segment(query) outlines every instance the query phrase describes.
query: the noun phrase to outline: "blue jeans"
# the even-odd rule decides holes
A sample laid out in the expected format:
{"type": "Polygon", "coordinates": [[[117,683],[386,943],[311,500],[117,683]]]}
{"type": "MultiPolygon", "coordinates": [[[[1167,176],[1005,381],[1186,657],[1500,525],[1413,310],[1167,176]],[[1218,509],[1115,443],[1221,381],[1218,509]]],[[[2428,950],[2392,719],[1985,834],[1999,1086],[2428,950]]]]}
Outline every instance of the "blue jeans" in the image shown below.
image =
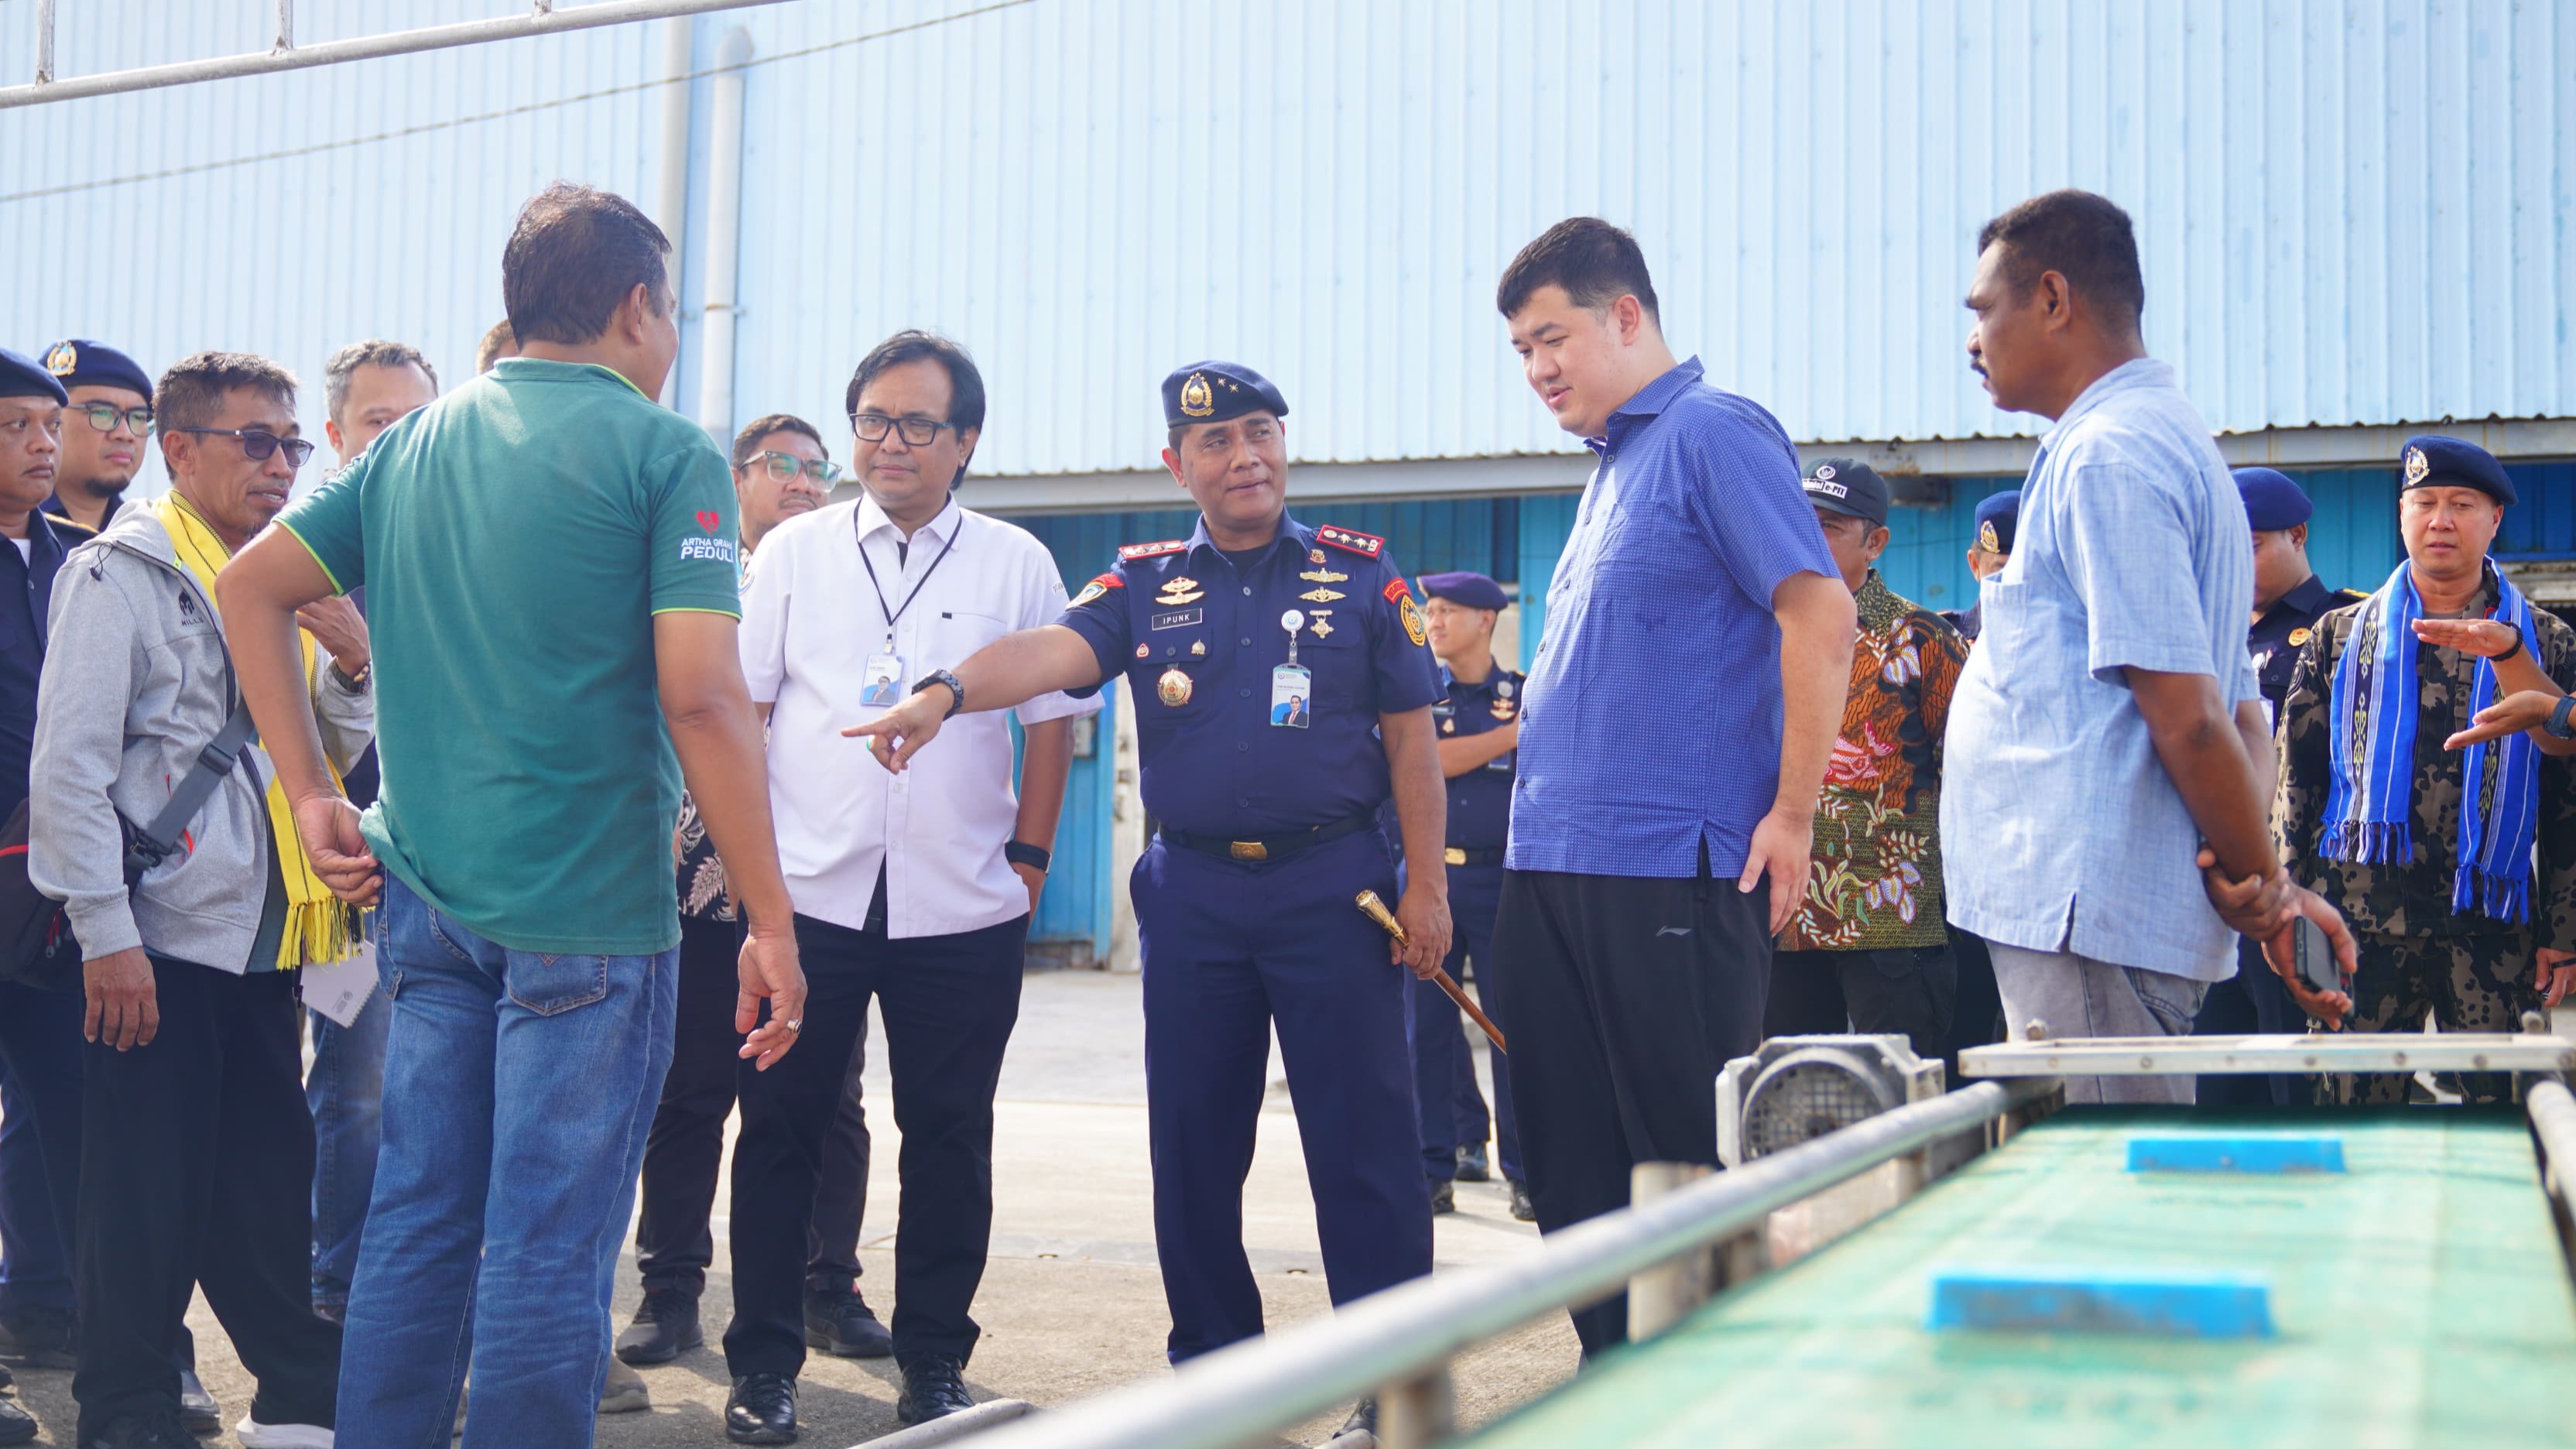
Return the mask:
{"type": "Polygon", "coordinates": [[[381,983],[391,1000],[381,1157],[349,1305],[338,1427],[342,1442],[379,1449],[443,1449],[469,1369],[474,1384],[463,1449],[589,1445],[610,1349],[610,1296],[647,1134],[673,1047],[677,949],[648,956],[548,955],[504,949],[445,917],[388,872],[375,928],[381,983]]]}
{"type": "Polygon", "coordinates": [[[318,1012],[309,1013],[314,1055],[305,1083],[306,1098],[315,1123],[317,1159],[313,1186],[311,1292],[315,1305],[345,1308],[355,1271],[375,1179],[382,1136],[382,1102],[391,1003],[380,995],[369,999],[351,1025],[344,1028],[318,1012]]]}

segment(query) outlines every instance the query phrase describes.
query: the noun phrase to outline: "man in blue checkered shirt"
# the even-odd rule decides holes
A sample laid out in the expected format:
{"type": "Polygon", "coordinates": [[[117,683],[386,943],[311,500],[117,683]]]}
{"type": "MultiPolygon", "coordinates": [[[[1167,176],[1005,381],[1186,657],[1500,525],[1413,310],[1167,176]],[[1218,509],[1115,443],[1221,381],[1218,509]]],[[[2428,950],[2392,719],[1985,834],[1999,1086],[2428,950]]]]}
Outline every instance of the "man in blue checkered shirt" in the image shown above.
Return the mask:
{"type": "MultiPolygon", "coordinates": [[[[1491,982],[1509,1041],[1530,1194],[1546,1233],[1627,1205],[1631,1165],[1649,1159],[1714,1163],[1714,1079],[1722,1064],[1759,1044],[1774,938],[1804,896],[1816,800],[1844,707],[1856,613],[1803,490],[1796,453],[1780,424],[1759,405],[1706,383],[1697,359],[1677,363],[1661,336],[1655,294],[1637,242],[1607,221],[1563,221],[1525,248],[1504,275],[1497,300],[1530,383],[1559,423],[1600,455],[1548,593],[1544,637],[1525,687],[1519,764],[1491,982]]],[[[1623,1296],[1572,1315],[1587,1354],[1625,1340],[1623,1296]]]]}

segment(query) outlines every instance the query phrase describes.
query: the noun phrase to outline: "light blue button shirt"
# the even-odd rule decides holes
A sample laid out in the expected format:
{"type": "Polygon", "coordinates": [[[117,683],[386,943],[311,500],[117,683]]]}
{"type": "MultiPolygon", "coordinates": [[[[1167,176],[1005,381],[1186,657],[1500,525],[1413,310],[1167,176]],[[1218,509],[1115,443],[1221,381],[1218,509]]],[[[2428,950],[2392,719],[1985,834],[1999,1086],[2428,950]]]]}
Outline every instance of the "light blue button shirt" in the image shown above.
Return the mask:
{"type": "Polygon", "coordinates": [[[2165,363],[2140,358],[2095,380],[2043,439],[2022,494],[2015,550],[2003,570],[1981,586],[1984,628],[1958,685],[1948,725],[1941,827],[1948,920],[1989,940],[2213,982],[2234,974],[2235,938],[2208,904],[2194,859],[2200,835],[2162,764],[2125,682],[2125,668],[2213,676],[2228,708],[2260,696],[2244,641],[2253,596],[2250,533],[2240,496],[2204,422],[2165,363]]]}

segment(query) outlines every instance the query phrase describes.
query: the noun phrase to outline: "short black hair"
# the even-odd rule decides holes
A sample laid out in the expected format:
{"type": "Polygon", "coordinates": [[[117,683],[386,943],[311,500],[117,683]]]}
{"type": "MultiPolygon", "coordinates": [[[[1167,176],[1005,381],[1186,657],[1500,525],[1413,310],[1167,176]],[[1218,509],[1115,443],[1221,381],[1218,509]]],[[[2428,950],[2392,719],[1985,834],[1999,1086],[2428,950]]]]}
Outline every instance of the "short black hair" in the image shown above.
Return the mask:
{"type": "Polygon", "coordinates": [[[1623,295],[1635,295],[1650,319],[1660,328],[1659,305],[1641,248],[1630,233],[1598,217],[1574,217],[1555,224],[1524,247],[1505,270],[1497,291],[1497,308],[1507,320],[1524,308],[1537,290],[1550,285],[1560,286],[1575,305],[1595,312],[1608,307],[1623,295]]]}
{"type": "Polygon", "coordinates": [[[755,454],[759,442],[771,435],[780,432],[793,432],[809,438],[822,452],[825,459],[829,459],[828,446],[813,425],[797,416],[781,413],[772,413],[753,420],[738,433],[731,450],[731,460],[736,469],[746,466],[755,454]]]}
{"type": "Polygon", "coordinates": [[[2026,200],[1986,223],[1978,235],[1978,254],[2000,243],[2002,270],[2016,297],[2026,297],[2045,271],[2057,271],[2113,324],[2134,332],[2138,327],[2144,304],[2143,278],[2132,221],[2125,211],[2102,195],[2076,189],[2060,189],[2026,200]]]}
{"type": "Polygon", "coordinates": [[[953,388],[946,421],[960,431],[979,431],[985,419],[986,397],[979,370],[967,351],[955,341],[925,330],[908,329],[892,335],[872,348],[859,362],[845,392],[845,416],[855,419],[861,395],[871,381],[893,368],[921,360],[936,360],[946,369],[953,388]]]}
{"type": "Polygon", "coordinates": [[[588,343],[605,333],[617,309],[637,285],[646,286],[660,316],[674,301],[665,263],[671,245],[662,230],[631,202],[601,189],[557,181],[528,201],[519,215],[503,257],[503,291],[508,320],[518,342],[588,343]]]}
{"type": "Polygon", "coordinates": [[[223,410],[226,395],[233,390],[250,390],[292,411],[299,383],[293,374],[277,363],[259,355],[203,350],[182,359],[163,374],[155,387],[156,427],[165,434],[190,428],[210,426],[223,410]]]}

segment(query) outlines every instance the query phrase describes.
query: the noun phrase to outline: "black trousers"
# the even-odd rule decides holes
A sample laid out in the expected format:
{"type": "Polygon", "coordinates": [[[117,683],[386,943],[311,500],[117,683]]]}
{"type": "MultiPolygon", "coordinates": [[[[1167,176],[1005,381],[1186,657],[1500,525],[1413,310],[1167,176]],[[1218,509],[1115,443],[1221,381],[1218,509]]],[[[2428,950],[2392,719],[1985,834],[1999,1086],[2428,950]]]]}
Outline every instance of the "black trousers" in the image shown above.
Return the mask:
{"type": "MultiPolygon", "coordinates": [[[[1552,1232],[1629,1204],[1631,1166],[1642,1161],[1715,1162],[1714,1081],[1725,1061],[1752,1051],[1761,1039],[1772,952],[1767,889],[1744,895],[1731,880],[1637,878],[1506,871],[1495,934],[1493,968],[1511,1060],[1524,1165],[1541,1232],[1552,1232]]],[[[1587,1355],[1626,1341],[1626,1302],[1624,1293],[1571,1315],[1587,1355]]]]}
{"type": "MultiPolygon", "coordinates": [[[[2193,1027],[2193,1035],[2303,1034],[2308,1020],[2264,958],[2259,944],[2240,938],[2237,976],[2211,984],[2193,1027]]],[[[2292,1074],[2206,1075],[2197,1078],[2196,1102],[2204,1106],[2307,1106],[2310,1100],[2305,1081],[2292,1074]]]]}
{"type": "MultiPolygon", "coordinates": [[[[673,1059],[648,1137],[639,1193],[638,1265],[645,1290],[677,1289],[696,1299],[702,1292],[713,1254],[710,1216],[720,1173],[725,1123],[734,1111],[742,1034],[732,1030],[743,928],[737,923],[683,917],[673,1059]]],[[[863,1022],[847,1058],[844,1093],[824,1145],[807,1238],[807,1292],[849,1292],[856,1286],[871,1146],[865,1119],[861,1083],[866,1033],[863,1022]]]]}
{"type": "Polygon", "coordinates": [[[799,1373],[805,1354],[801,1299],[806,1240],[827,1131],[843,1098],[846,1062],[873,996],[886,1037],[895,1119],[901,1135],[894,1313],[890,1324],[899,1363],[933,1353],[968,1358],[980,1331],[968,1312],[985,1266],[991,1226],[993,1101],[1005,1047],[1017,1018],[1028,916],[974,932],[890,940],[880,928],[863,932],[799,915],[794,925],[808,988],[800,1044],[765,1073],[741,1062],[736,1080],[742,1118],[733,1161],[731,1243],[735,1313],[723,1341],[731,1374],[799,1373]]]}
{"type": "Polygon", "coordinates": [[[1764,1036],[1843,1033],[1903,1034],[1917,1055],[1927,1061],[1944,1057],[1951,1029],[1957,986],[1956,964],[1949,944],[1895,949],[1776,951],[1765,1017],[1764,1036]]]}
{"type": "Polygon", "coordinates": [[[314,1131],[304,1098],[294,976],[274,971],[242,976],[155,957],[160,1028],[153,1042],[121,1053],[103,1043],[83,1045],[84,1092],[76,1262],[79,1308],[74,1393],[84,1442],[123,1415],[177,1410],[181,1332],[192,1291],[200,1287],[259,1387],[250,1412],[263,1423],[334,1424],[342,1330],[312,1311],[309,1278],[314,1131]]]}

